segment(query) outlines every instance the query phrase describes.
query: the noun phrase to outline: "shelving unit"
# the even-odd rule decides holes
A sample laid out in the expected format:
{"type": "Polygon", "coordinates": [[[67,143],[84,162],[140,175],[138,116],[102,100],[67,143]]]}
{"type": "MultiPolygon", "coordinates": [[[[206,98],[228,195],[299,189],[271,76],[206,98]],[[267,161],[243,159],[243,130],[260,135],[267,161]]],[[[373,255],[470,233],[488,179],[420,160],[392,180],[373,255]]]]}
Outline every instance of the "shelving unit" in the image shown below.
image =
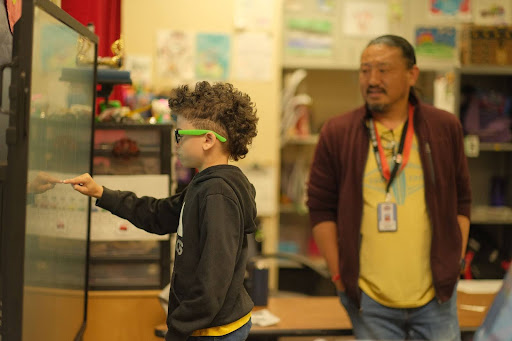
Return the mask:
{"type": "MultiPolygon", "coordinates": [[[[353,109],[363,104],[363,100],[360,94],[358,79],[358,68],[334,68],[324,69],[317,67],[312,69],[304,68],[308,74],[298,87],[297,93],[307,93],[312,99],[310,118],[311,134],[302,136],[287,136],[281,144],[281,193],[280,216],[280,251],[295,252],[303,256],[318,257],[316,253],[310,254],[311,231],[305,199],[305,195],[307,176],[319,136],[320,129],[326,120],[334,116],[353,109]],[[286,195],[287,190],[293,192],[295,196],[286,195]],[[295,186],[289,183],[296,182],[295,186]]],[[[436,69],[430,68],[421,72],[416,88],[423,101],[432,104],[434,99],[433,81],[438,76],[447,72],[444,68],[436,69]]],[[[283,68],[283,79],[295,69],[283,68]]]]}
{"type": "MultiPolygon", "coordinates": [[[[92,218],[91,235],[89,282],[91,290],[137,290],[160,289],[169,283],[170,275],[171,250],[169,237],[162,238],[158,236],[147,235],[141,236],[132,233],[143,233],[138,229],[134,231],[127,226],[119,226],[120,231],[115,231],[115,222],[109,222],[109,226],[94,226],[95,218],[92,218]]],[[[94,176],[103,175],[129,176],[134,175],[171,175],[171,135],[172,125],[168,124],[114,123],[108,123],[96,122],[95,127],[95,140],[93,154],[93,168],[94,176]],[[126,153],[120,155],[113,152],[120,141],[128,138],[137,148],[137,152],[132,154],[126,153]]],[[[171,193],[171,180],[169,186],[167,193],[171,193]]],[[[92,214],[97,214],[97,209],[93,209],[92,214]]]]}
{"type": "MultiPolygon", "coordinates": [[[[502,141],[503,133],[491,137],[479,142],[477,157],[468,157],[468,162],[470,173],[473,198],[469,248],[472,252],[476,244],[482,254],[481,258],[472,264],[472,272],[479,268],[476,272],[485,278],[489,276],[500,277],[500,261],[510,259],[512,255],[512,184],[512,144],[510,140],[502,141]],[[486,256],[484,252],[492,252],[494,256],[486,256]],[[495,143],[491,140],[495,138],[495,143]]],[[[466,111],[469,103],[467,91],[472,88],[474,97],[483,93],[488,95],[492,92],[498,96],[510,96],[510,90],[512,86],[512,67],[508,66],[484,65],[463,66],[456,71],[457,77],[458,90],[456,94],[457,114],[465,128],[466,111]]],[[[497,113],[486,112],[479,106],[479,113],[486,116],[479,116],[480,123],[486,126],[497,113]]],[[[508,129],[505,125],[502,129],[508,129]]]]}
{"type": "MultiPolygon", "coordinates": [[[[310,120],[311,134],[304,136],[285,136],[281,142],[281,177],[280,234],[281,249],[293,251],[308,257],[308,244],[311,234],[304,198],[299,195],[292,200],[285,195],[291,181],[296,181],[297,174],[302,174],[306,184],[307,174],[322,124],[329,118],[362,105],[363,101],[359,92],[358,75],[359,57],[371,37],[348,36],[338,23],[343,22],[345,7],[343,1],[337,2],[328,8],[321,9],[317,2],[306,0],[284,6],[283,45],[282,71],[284,81],[287,74],[303,68],[308,74],[298,87],[296,94],[308,94],[312,99],[310,120]],[[303,50],[289,52],[286,48],[294,47],[292,40],[297,37],[302,38],[305,43],[328,37],[332,38],[331,50],[321,55],[312,55],[303,50]],[[331,25],[330,35],[318,31],[310,24],[315,21],[331,25]],[[302,28],[289,24],[289,19],[302,21],[302,28]]],[[[473,195],[472,230],[487,230],[502,234],[499,238],[511,240],[512,220],[512,141],[500,142],[480,142],[479,157],[468,159],[473,195]],[[491,181],[495,174],[507,179],[505,205],[501,207],[491,206],[491,181]]],[[[460,65],[457,55],[460,51],[456,50],[453,58],[443,60],[417,55],[420,76],[415,87],[419,96],[424,103],[432,104],[453,113],[463,119],[459,109],[461,105],[461,89],[472,82],[480,86],[490,88],[509,94],[512,87],[512,67],[493,65],[460,65]],[[446,89],[447,98],[443,98],[435,84],[438,76],[446,76],[450,86],[446,89]]],[[[415,29],[418,25],[435,25],[428,16],[428,6],[407,2],[403,8],[404,20],[390,24],[388,33],[400,35],[413,42],[415,29]]],[[[446,20],[445,24],[458,27],[458,23],[446,20]]],[[[301,194],[304,189],[299,188],[292,192],[301,194]]]]}
{"type": "MultiPolygon", "coordinates": [[[[297,168],[302,168],[304,188],[307,174],[318,138],[318,133],[325,120],[332,116],[361,105],[362,100],[359,94],[357,70],[315,67],[306,70],[308,74],[303,82],[298,88],[298,92],[308,93],[313,99],[311,110],[311,135],[287,137],[282,143],[281,192],[285,192],[287,182],[292,181],[296,175],[297,168]]],[[[512,228],[512,180],[507,180],[505,206],[491,206],[491,197],[492,177],[498,175],[506,179],[512,179],[512,142],[480,142],[479,147],[480,155],[476,158],[468,158],[473,196],[472,223],[472,232],[488,228],[494,234],[499,234],[503,240],[509,239],[512,228]]],[[[420,98],[427,103],[434,104],[434,79],[446,72],[453,72],[455,76],[454,88],[455,96],[453,112],[461,118],[459,110],[461,102],[460,90],[471,82],[476,82],[477,86],[490,87],[502,92],[512,88],[512,68],[493,66],[465,66],[458,69],[420,69],[420,78],[416,85],[420,98]]],[[[290,201],[287,197],[281,201],[280,214],[280,251],[294,252],[314,258],[309,250],[311,237],[311,231],[304,201],[300,197],[290,201]]],[[[286,268],[290,265],[281,263],[280,268],[286,268]]],[[[294,70],[284,68],[283,74],[294,70]]],[[[508,252],[506,243],[502,252],[508,252]]],[[[296,190],[300,193],[306,189],[305,188],[296,190]]]]}

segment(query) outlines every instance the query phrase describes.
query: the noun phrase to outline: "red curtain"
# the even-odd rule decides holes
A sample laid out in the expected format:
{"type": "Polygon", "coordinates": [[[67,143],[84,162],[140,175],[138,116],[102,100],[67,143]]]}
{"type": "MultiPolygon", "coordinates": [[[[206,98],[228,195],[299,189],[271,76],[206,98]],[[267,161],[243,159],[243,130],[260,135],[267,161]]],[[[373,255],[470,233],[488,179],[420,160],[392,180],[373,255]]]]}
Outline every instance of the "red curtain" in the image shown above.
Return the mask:
{"type": "Polygon", "coordinates": [[[93,23],[95,27],[95,34],[99,36],[98,56],[113,56],[110,47],[114,41],[120,38],[120,32],[121,0],[61,0],[61,8],[85,26],[89,23],[93,23]]]}
{"type": "MultiPolygon", "coordinates": [[[[94,24],[95,34],[99,37],[98,50],[98,56],[102,57],[113,56],[111,46],[114,41],[120,38],[121,26],[120,20],[121,14],[121,0],[61,0],[61,8],[85,26],[90,23],[94,24]]],[[[115,86],[112,93],[109,97],[110,100],[114,99],[122,101],[122,92],[119,86],[115,86]]],[[[104,99],[98,97],[98,103],[103,101],[104,99]]],[[[98,107],[95,112],[99,113],[98,107]]]]}

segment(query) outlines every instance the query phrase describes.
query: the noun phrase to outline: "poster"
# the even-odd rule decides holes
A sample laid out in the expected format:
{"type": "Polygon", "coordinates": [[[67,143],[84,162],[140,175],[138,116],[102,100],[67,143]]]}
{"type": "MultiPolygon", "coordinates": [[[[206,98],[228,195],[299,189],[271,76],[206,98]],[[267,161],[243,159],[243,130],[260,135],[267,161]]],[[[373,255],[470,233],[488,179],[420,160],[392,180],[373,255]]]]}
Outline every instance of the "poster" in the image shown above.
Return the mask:
{"type": "Polygon", "coordinates": [[[215,34],[203,33],[196,36],[196,50],[195,73],[197,79],[200,80],[204,79],[215,80],[225,80],[228,78],[230,63],[230,47],[231,43],[230,38],[227,34],[215,34]]]}
{"type": "Polygon", "coordinates": [[[449,27],[417,27],[415,34],[415,48],[417,56],[430,57],[444,59],[451,59],[455,57],[456,53],[456,28],[451,26],[449,27]]]}
{"type": "Polygon", "coordinates": [[[329,19],[322,19],[298,17],[293,17],[286,20],[285,49],[285,55],[291,56],[331,57],[333,51],[333,22],[329,19]]]}
{"type": "Polygon", "coordinates": [[[157,32],[157,48],[156,57],[157,73],[159,77],[172,79],[179,83],[188,81],[194,79],[194,35],[188,32],[176,30],[161,30],[157,32]]]}
{"type": "Polygon", "coordinates": [[[510,14],[511,7],[511,3],[509,1],[489,0],[481,0],[474,3],[474,10],[475,16],[474,20],[476,25],[503,25],[507,24],[507,18],[510,14]]]}
{"type": "Polygon", "coordinates": [[[471,19],[471,0],[430,0],[429,5],[429,14],[433,17],[439,17],[443,18],[450,17],[461,19],[471,19]]]}
{"type": "Polygon", "coordinates": [[[388,3],[364,2],[349,1],[345,5],[343,19],[343,31],[345,35],[350,36],[362,37],[365,36],[376,36],[388,33],[388,3]]]}
{"type": "Polygon", "coordinates": [[[238,80],[259,81],[270,81],[272,77],[273,38],[269,34],[262,32],[246,32],[235,35],[235,45],[233,63],[233,78],[238,80]]]}
{"type": "Polygon", "coordinates": [[[146,86],[151,86],[152,80],[152,56],[142,56],[130,55],[125,57],[125,68],[130,71],[130,76],[133,84],[137,85],[146,86]]]}
{"type": "MultiPolygon", "coordinates": [[[[138,240],[164,240],[168,238],[168,235],[158,235],[150,233],[136,227],[130,222],[115,215],[106,210],[94,205],[94,198],[91,207],[91,226],[90,237],[92,241],[138,240]]],[[[148,196],[156,198],[165,198],[169,196],[169,175],[166,174],[144,175],[95,175],[94,180],[104,186],[110,188],[123,191],[129,191],[133,192],[138,196],[148,196]]]]}
{"type": "Polygon", "coordinates": [[[236,0],[235,2],[234,23],[236,28],[239,29],[270,30],[274,19],[274,0],[236,0]]]}

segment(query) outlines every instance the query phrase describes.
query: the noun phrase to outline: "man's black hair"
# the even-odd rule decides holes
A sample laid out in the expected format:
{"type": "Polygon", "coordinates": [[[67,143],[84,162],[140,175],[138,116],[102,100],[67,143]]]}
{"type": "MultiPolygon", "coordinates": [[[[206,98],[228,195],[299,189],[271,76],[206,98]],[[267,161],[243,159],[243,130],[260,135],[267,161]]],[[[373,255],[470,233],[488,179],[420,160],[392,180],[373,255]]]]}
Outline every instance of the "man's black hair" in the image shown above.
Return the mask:
{"type": "Polygon", "coordinates": [[[416,63],[416,58],[414,49],[412,45],[405,39],[399,36],[393,35],[384,35],[371,40],[367,46],[368,47],[372,45],[381,44],[392,47],[396,47],[401,49],[403,57],[405,58],[408,69],[412,68],[416,63]]]}

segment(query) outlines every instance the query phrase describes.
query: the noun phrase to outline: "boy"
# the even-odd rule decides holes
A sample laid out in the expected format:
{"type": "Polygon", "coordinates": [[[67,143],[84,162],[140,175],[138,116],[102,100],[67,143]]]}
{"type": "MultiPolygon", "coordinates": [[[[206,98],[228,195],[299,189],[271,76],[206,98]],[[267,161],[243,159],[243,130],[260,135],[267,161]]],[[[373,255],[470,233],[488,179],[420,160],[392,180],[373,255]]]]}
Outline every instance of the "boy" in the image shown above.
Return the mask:
{"type": "Polygon", "coordinates": [[[168,331],[165,340],[196,340],[200,337],[206,336],[216,340],[246,340],[251,326],[251,313],[253,303],[243,285],[247,259],[247,235],[255,231],[256,208],[255,201],[255,189],[239,168],[228,164],[228,158],[236,161],[247,154],[248,148],[256,134],[257,117],[255,108],[249,96],[235,89],[231,84],[198,82],[193,92],[187,85],[173,89],[169,102],[172,113],[177,115],[177,128],[175,132],[178,157],[185,168],[197,168],[198,172],[184,191],[170,198],[158,199],[147,197],[138,198],[131,192],[110,190],[99,185],[87,174],[63,182],[71,184],[80,193],[97,198],[96,205],[106,209],[118,216],[127,219],[135,225],[149,232],[158,234],[177,233],[174,267],[171,283],[167,321],[168,331]]]}

